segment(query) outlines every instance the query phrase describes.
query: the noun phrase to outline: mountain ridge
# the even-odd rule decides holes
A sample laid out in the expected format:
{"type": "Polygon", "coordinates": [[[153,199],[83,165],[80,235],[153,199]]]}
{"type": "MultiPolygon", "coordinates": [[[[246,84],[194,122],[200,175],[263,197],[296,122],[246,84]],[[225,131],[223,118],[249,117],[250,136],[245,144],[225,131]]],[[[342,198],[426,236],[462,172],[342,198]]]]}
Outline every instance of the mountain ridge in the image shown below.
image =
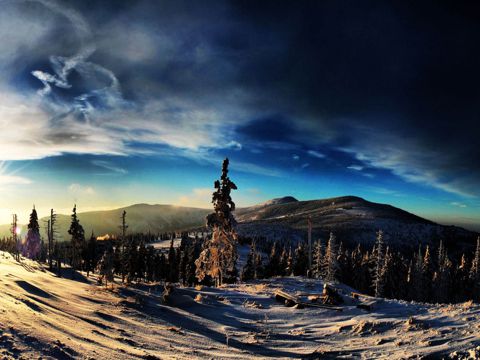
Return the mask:
{"type": "MultiPolygon", "coordinates": [[[[307,220],[310,216],[313,229],[313,238],[325,241],[330,232],[334,232],[338,239],[346,243],[359,243],[370,245],[374,242],[377,230],[381,229],[385,232],[386,241],[398,246],[409,245],[410,247],[425,243],[435,244],[441,239],[448,242],[459,240],[470,244],[478,234],[459,227],[442,225],[391,205],[372,202],[357,196],[349,195],[338,197],[300,201],[291,196],[272,199],[260,204],[236,209],[235,216],[238,222],[238,233],[244,236],[259,236],[274,240],[297,242],[306,238],[307,220]]],[[[93,231],[96,235],[115,234],[119,233],[120,218],[123,211],[127,211],[128,232],[146,232],[159,233],[203,228],[205,224],[205,217],[213,211],[209,209],[162,204],[139,203],[115,209],[79,212],[78,216],[88,237],[93,231]]],[[[71,215],[57,214],[59,239],[69,240],[68,231],[71,215]]],[[[0,235],[8,236],[10,225],[1,225],[0,235]]],[[[44,217],[39,220],[41,224],[48,217],[44,217]]],[[[42,235],[46,235],[42,226],[42,235]]]]}

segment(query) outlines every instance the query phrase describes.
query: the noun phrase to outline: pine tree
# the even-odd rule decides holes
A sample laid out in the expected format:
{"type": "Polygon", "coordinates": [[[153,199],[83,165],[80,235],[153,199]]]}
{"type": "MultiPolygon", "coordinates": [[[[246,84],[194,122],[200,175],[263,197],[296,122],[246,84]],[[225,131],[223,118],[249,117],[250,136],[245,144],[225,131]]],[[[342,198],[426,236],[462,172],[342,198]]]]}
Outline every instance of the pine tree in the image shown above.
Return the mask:
{"type": "Polygon", "coordinates": [[[339,265],[337,258],[337,252],[336,239],[335,235],[331,232],[328,242],[325,255],[325,267],[326,265],[325,274],[325,282],[334,282],[338,280],[339,265]]]}
{"type": "Polygon", "coordinates": [[[456,293],[453,299],[457,302],[466,301],[468,297],[467,295],[470,289],[469,282],[469,268],[467,260],[465,254],[462,254],[461,260],[459,265],[457,268],[455,278],[456,281],[455,285],[456,293]]]}
{"type": "Polygon", "coordinates": [[[293,275],[293,270],[294,264],[293,260],[292,251],[290,247],[288,254],[285,271],[286,271],[286,276],[290,276],[293,275]]]}
{"type": "Polygon", "coordinates": [[[76,208],[75,204],[71,216],[71,224],[68,232],[71,236],[72,255],[72,259],[73,277],[76,269],[81,264],[81,253],[84,247],[85,241],[84,230],[79,221],[77,215],[76,208]]]}
{"type": "Polygon", "coordinates": [[[278,273],[279,276],[285,276],[287,272],[286,271],[288,263],[288,253],[285,247],[283,247],[280,257],[278,273]]]}
{"type": "Polygon", "coordinates": [[[232,182],[228,176],[228,169],[229,161],[227,157],[223,162],[221,179],[214,182],[215,191],[212,196],[212,201],[215,212],[207,216],[207,226],[212,229],[213,233],[211,238],[205,242],[203,250],[196,262],[197,268],[196,274],[199,282],[209,277],[215,280],[215,285],[218,286],[227,281],[235,281],[236,277],[236,264],[238,257],[236,245],[237,239],[237,235],[234,229],[236,223],[232,213],[235,209],[235,205],[230,196],[231,190],[236,190],[237,186],[232,182]]]}
{"type": "Polygon", "coordinates": [[[102,276],[98,279],[101,284],[105,279],[105,287],[107,287],[108,281],[113,282],[114,278],[113,271],[113,250],[111,246],[109,246],[102,257],[102,258],[99,263],[98,268],[99,274],[102,276]]]}
{"type": "Polygon", "coordinates": [[[427,245],[424,258],[423,260],[421,273],[422,279],[422,285],[421,300],[425,302],[429,301],[431,297],[432,288],[431,287],[434,272],[433,267],[429,246],[427,245]]]}
{"type": "Polygon", "coordinates": [[[257,279],[258,251],[257,253],[256,246],[256,242],[252,241],[246,263],[242,271],[241,276],[242,281],[246,281],[254,279],[257,279]]]}
{"type": "Polygon", "coordinates": [[[303,243],[299,243],[295,251],[294,266],[294,272],[293,270],[295,276],[305,276],[308,268],[308,254],[305,248],[303,243]]]}
{"type": "Polygon", "coordinates": [[[434,288],[433,293],[436,302],[448,302],[451,296],[452,274],[453,265],[448,256],[447,251],[443,247],[441,242],[438,254],[438,266],[437,270],[434,275],[434,282],[433,280],[434,288]]]}
{"type": "Polygon", "coordinates": [[[313,256],[312,273],[315,278],[319,278],[323,276],[324,260],[323,253],[323,249],[321,240],[319,238],[315,244],[313,254],[313,256]]]}
{"type": "Polygon", "coordinates": [[[375,244],[376,252],[376,256],[375,271],[373,279],[374,281],[373,285],[374,289],[374,293],[376,297],[383,297],[384,278],[383,274],[384,266],[384,260],[383,245],[384,247],[383,238],[383,231],[381,230],[377,232],[376,246],[375,244]]]}
{"type": "Polygon", "coordinates": [[[168,254],[168,269],[167,281],[170,282],[177,282],[178,280],[178,270],[176,258],[176,254],[174,246],[174,240],[172,237],[168,254]]]}
{"type": "Polygon", "coordinates": [[[272,246],[270,253],[269,260],[265,270],[265,276],[267,277],[271,277],[279,275],[280,259],[280,255],[278,251],[278,245],[276,241],[272,246]]]}
{"type": "Polygon", "coordinates": [[[25,243],[22,248],[22,255],[31,259],[38,259],[41,251],[41,240],[39,230],[38,218],[37,213],[34,206],[29,220],[27,236],[26,235],[25,243]]]}
{"type": "Polygon", "coordinates": [[[97,240],[93,232],[93,230],[91,236],[88,241],[87,246],[85,260],[85,269],[87,273],[87,277],[89,276],[89,272],[94,270],[96,266],[97,258],[97,240]]]}

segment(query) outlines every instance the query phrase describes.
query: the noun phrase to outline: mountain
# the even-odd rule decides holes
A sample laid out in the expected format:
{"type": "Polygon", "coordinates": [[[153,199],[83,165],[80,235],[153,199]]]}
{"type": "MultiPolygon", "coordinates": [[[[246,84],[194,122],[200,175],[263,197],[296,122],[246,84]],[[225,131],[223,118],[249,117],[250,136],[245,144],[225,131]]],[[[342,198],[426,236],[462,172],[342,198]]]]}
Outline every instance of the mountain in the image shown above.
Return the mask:
{"type": "MultiPolygon", "coordinates": [[[[307,238],[307,219],[311,217],[313,240],[321,239],[325,242],[331,231],[335,234],[338,240],[350,245],[362,244],[370,246],[374,243],[377,231],[380,229],[384,231],[386,241],[388,246],[411,249],[426,243],[437,244],[441,239],[452,247],[463,248],[463,245],[472,246],[478,234],[459,227],[441,225],[390,205],[375,203],[353,196],[347,196],[320,200],[300,201],[290,196],[270,200],[264,203],[244,208],[238,208],[234,213],[239,224],[237,229],[240,235],[265,237],[272,240],[296,242],[307,238]]],[[[121,221],[121,215],[124,209],[127,213],[128,232],[132,233],[149,231],[153,233],[198,229],[204,226],[206,216],[213,210],[166,205],[137,204],[128,207],[111,210],[79,213],[78,215],[88,237],[93,230],[96,235],[118,234],[121,221]]],[[[71,216],[58,214],[57,227],[60,237],[69,240],[68,230],[71,216]]],[[[10,225],[1,225],[0,235],[8,237],[10,225]]],[[[43,231],[45,218],[42,218],[40,223],[43,231]]]]}
{"type": "MultiPolygon", "coordinates": [[[[112,234],[118,234],[120,231],[121,217],[124,210],[127,214],[128,231],[131,233],[144,232],[160,233],[165,232],[185,230],[201,226],[205,223],[205,216],[213,210],[208,209],[194,208],[169,205],[160,205],[136,204],[126,207],[112,210],[102,211],[80,212],[78,215],[80,222],[84,228],[86,237],[89,237],[92,231],[97,235],[112,234]]],[[[70,239],[68,232],[71,220],[70,215],[57,214],[57,229],[60,239],[66,240],[70,239]]],[[[0,235],[9,237],[10,225],[2,225],[0,228],[0,235]]],[[[48,218],[44,217],[39,220],[43,236],[44,234],[44,224],[48,218]]]]}
{"type": "Polygon", "coordinates": [[[307,219],[311,218],[313,240],[320,238],[325,242],[331,231],[335,234],[338,240],[351,245],[358,243],[370,246],[374,243],[377,230],[383,230],[387,244],[394,247],[404,247],[413,248],[425,243],[437,244],[440,239],[450,245],[473,244],[478,234],[453,226],[444,226],[389,205],[370,202],[359,197],[351,196],[347,196],[320,200],[300,201],[290,197],[278,199],[259,205],[236,210],[236,218],[239,223],[238,230],[241,235],[250,236],[262,236],[274,240],[292,240],[296,241],[306,239],[308,226],[307,219]]]}

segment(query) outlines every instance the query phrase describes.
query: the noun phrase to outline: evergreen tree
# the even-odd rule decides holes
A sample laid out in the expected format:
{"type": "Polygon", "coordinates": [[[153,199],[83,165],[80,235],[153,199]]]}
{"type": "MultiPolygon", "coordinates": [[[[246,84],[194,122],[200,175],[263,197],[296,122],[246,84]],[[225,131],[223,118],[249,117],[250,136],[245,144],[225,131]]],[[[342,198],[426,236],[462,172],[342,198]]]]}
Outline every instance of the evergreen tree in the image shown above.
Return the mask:
{"type": "Polygon", "coordinates": [[[312,274],[315,278],[319,278],[323,276],[324,263],[323,250],[322,243],[320,239],[315,243],[314,247],[313,256],[312,270],[312,274]]]}
{"type": "Polygon", "coordinates": [[[374,289],[374,293],[376,297],[383,297],[384,278],[383,274],[384,266],[384,254],[383,245],[384,247],[383,238],[383,231],[381,230],[377,232],[376,246],[375,244],[376,252],[376,256],[375,271],[373,279],[374,281],[373,285],[374,289]]]}
{"type": "Polygon", "coordinates": [[[429,246],[427,245],[422,265],[422,272],[421,270],[422,278],[422,284],[421,301],[425,302],[430,301],[432,289],[431,285],[432,283],[434,271],[429,246]]]}
{"type": "Polygon", "coordinates": [[[72,261],[73,275],[78,266],[81,266],[81,254],[85,244],[84,230],[78,219],[76,209],[76,204],[74,206],[71,217],[71,224],[68,232],[71,236],[72,257],[72,261]]]}
{"type": "Polygon", "coordinates": [[[290,247],[288,254],[286,265],[286,276],[290,276],[293,275],[293,270],[294,264],[293,260],[292,251],[290,247]]]}
{"type": "Polygon", "coordinates": [[[297,247],[295,251],[294,266],[293,272],[295,276],[305,276],[308,268],[308,254],[305,248],[303,243],[300,242],[297,247]]]}
{"type": "Polygon", "coordinates": [[[283,247],[280,257],[278,273],[279,276],[285,276],[287,272],[286,270],[288,265],[288,253],[285,247],[283,247]]]}
{"type": "Polygon", "coordinates": [[[277,242],[275,242],[272,247],[270,252],[269,261],[266,267],[265,272],[265,276],[267,277],[271,277],[279,275],[280,259],[280,255],[278,251],[278,246],[277,242]]]}
{"type": "Polygon", "coordinates": [[[25,242],[22,248],[22,255],[31,259],[36,259],[40,256],[41,248],[41,240],[39,230],[38,218],[37,213],[34,205],[32,212],[31,212],[28,226],[28,230],[25,242]]]}
{"type": "Polygon", "coordinates": [[[90,239],[88,240],[85,257],[85,269],[87,273],[87,278],[89,275],[90,271],[92,271],[96,268],[97,258],[97,240],[93,232],[93,230],[90,239]]]}
{"type": "Polygon", "coordinates": [[[168,254],[168,269],[167,281],[170,282],[174,282],[174,283],[178,281],[178,270],[177,263],[176,254],[174,246],[174,240],[172,237],[168,254]]]}
{"type": "Polygon", "coordinates": [[[109,246],[102,257],[102,258],[99,263],[98,268],[99,274],[101,275],[99,279],[100,285],[105,279],[105,287],[107,287],[108,281],[113,282],[114,278],[113,271],[113,250],[111,246],[109,246]]]}
{"type": "Polygon", "coordinates": [[[195,284],[196,282],[196,277],[195,275],[196,271],[196,267],[195,262],[200,254],[201,250],[200,242],[201,241],[197,240],[188,248],[188,262],[186,268],[186,279],[187,285],[191,286],[195,284]]]}
{"type": "MultiPolygon", "coordinates": [[[[256,248],[256,242],[252,241],[246,263],[242,271],[241,277],[242,281],[246,281],[259,278],[258,277],[259,271],[258,272],[259,254],[256,248]]],[[[260,256],[260,260],[261,262],[261,258],[260,256]]]]}
{"type": "Polygon", "coordinates": [[[339,265],[337,258],[337,253],[336,238],[335,236],[331,231],[325,254],[325,282],[334,282],[338,280],[339,265]]]}
{"type": "Polygon", "coordinates": [[[196,262],[197,268],[197,278],[201,281],[208,277],[215,279],[215,285],[219,286],[225,281],[235,281],[236,277],[236,264],[238,257],[236,245],[237,239],[237,235],[234,229],[236,223],[232,213],[235,209],[235,205],[230,196],[231,190],[236,190],[237,186],[232,182],[228,176],[228,169],[229,161],[227,157],[223,162],[221,179],[214,182],[215,191],[212,197],[215,212],[207,216],[207,226],[213,230],[212,239],[206,241],[202,252],[196,262]]]}
{"type": "Polygon", "coordinates": [[[459,266],[457,268],[455,278],[456,282],[455,283],[455,293],[453,297],[455,302],[460,302],[468,300],[468,294],[470,289],[469,278],[469,268],[467,260],[465,254],[462,255],[459,266]]]}

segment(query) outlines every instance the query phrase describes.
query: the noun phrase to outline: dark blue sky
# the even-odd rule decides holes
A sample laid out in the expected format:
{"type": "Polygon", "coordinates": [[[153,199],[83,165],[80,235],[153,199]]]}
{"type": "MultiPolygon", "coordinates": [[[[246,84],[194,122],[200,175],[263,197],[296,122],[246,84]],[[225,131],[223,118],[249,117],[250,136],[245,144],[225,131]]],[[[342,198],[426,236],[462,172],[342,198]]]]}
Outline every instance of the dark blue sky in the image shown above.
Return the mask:
{"type": "Polygon", "coordinates": [[[240,188],[236,195],[240,205],[249,205],[286,194],[306,199],[353,194],[375,201],[390,203],[438,221],[480,227],[479,105],[480,95],[479,5],[473,2],[355,1],[58,1],[49,0],[23,1],[3,0],[0,21],[1,116],[0,153],[2,164],[0,218],[4,221],[13,210],[26,215],[33,202],[43,212],[52,206],[67,211],[75,200],[81,209],[108,208],[140,202],[209,206],[210,189],[225,155],[231,158],[232,174],[240,188]]]}

